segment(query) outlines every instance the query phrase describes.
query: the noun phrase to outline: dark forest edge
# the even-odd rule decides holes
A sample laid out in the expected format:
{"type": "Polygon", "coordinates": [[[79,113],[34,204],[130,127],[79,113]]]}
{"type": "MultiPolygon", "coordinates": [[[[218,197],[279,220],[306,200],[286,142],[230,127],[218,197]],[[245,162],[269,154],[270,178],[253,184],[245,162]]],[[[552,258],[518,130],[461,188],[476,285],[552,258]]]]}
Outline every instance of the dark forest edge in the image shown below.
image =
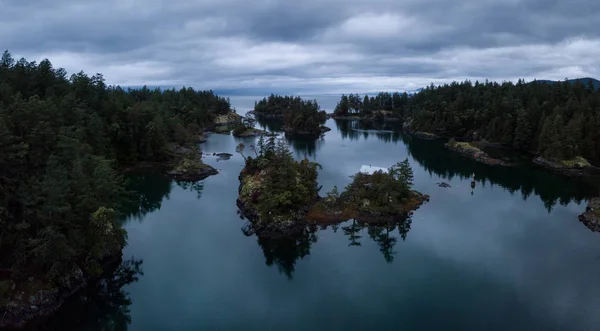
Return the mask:
{"type": "Polygon", "coordinates": [[[305,100],[297,96],[283,96],[271,94],[271,95],[255,102],[254,110],[250,113],[269,118],[279,118],[283,119],[283,131],[291,135],[313,138],[317,138],[330,129],[323,125],[327,118],[326,112],[322,110],[316,100],[305,100]]]}
{"type": "MultiPolygon", "coordinates": [[[[7,51],[0,60],[0,182],[0,327],[20,325],[44,311],[31,308],[31,298],[48,298],[48,313],[83,283],[96,278],[112,267],[106,262],[119,256],[128,236],[118,223],[132,194],[126,189],[123,171],[147,167],[158,168],[176,180],[192,182],[215,173],[213,168],[202,163],[197,144],[205,139],[204,134],[218,127],[236,125],[242,120],[231,107],[229,100],[216,95],[211,91],[196,91],[190,87],[177,90],[123,89],[118,86],[107,86],[101,74],[90,76],[80,72],[69,77],[63,68],[55,69],[47,59],[39,63],[13,59],[7,51]],[[21,309],[36,310],[26,314],[14,314],[21,309]]],[[[520,83],[455,83],[438,87],[431,86],[414,96],[384,93],[362,102],[362,108],[336,109],[337,116],[354,116],[357,109],[359,117],[382,121],[397,120],[411,123],[410,130],[430,133],[436,136],[496,142],[519,151],[530,152],[554,163],[582,157],[595,164],[600,154],[600,133],[596,129],[600,123],[598,91],[578,83],[528,84],[520,83]]],[[[315,101],[273,95],[256,103],[255,114],[284,118],[286,133],[319,137],[326,129],[322,126],[327,116],[315,101]]],[[[288,151],[281,154],[285,164],[281,171],[294,171],[307,179],[307,184],[298,192],[282,189],[284,181],[272,185],[283,193],[261,208],[267,211],[274,202],[296,207],[314,197],[315,207],[334,201],[334,215],[359,217],[357,207],[339,206],[335,191],[323,199],[317,195],[315,164],[288,162],[288,151]]],[[[396,180],[381,173],[380,183],[393,186],[396,180]]],[[[413,193],[402,188],[396,198],[409,199],[413,193]]],[[[358,196],[365,193],[350,186],[340,197],[350,191],[358,196]]],[[[357,175],[354,180],[364,186],[364,179],[357,175]]],[[[252,161],[262,166],[258,157],[252,161]]]]}
{"type": "Polygon", "coordinates": [[[15,61],[6,50],[0,61],[0,198],[0,327],[19,326],[35,317],[55,310],[73,292],[111,267],[106,262],[120,255],[128,237],[119,222],[125,215],[123,211],[133,194],[125,189],[124,171],[150,167],[162,170],[164,174],[179,181],[194,181],[216,173],[215,169],[202,163],[198,143],[205,139],[204,134],[217,126],[237,123],[241,117],[232,110],[229,100],[216,95],[211,91],[196,91],[191,88],[165,90],[141,88],[136,90],[106,85],[101,74],[89,76],[82,72],[68,76],[64,68],[55,69],[49,61],[29,62],[24,59],[15,61]],[[30,303],[34,298],[43,298],[44,309],[30,303]]]}
{"type": "Polygon", "coordinates": [[[246,161],[239,177],[240,183],[237,204],[243,216],[250,220],[253,226],[253,232],[260,236],[286,236],[303,229],[309,224],[336,224],[351,219],[356,219],[367,222],[379,223],[406,218],[424,202],[428,201],[429,197],[411,189],[413,182],[413,172],[407,160],[398,163],[386,172],[378,171],[371,174],[358,173],[353,176],[353,181],[340,193],[336,187],[324,197],[319,196],[320,187],[317,182],[317,169],[322,166],[307,159],[295,161],[284,139],[272,137],[266,140],[261,136],[256,147],[250,146],[253,155],[246,156],[244,152],[245,146],[241,143],[236,150],[246,161]]]}
{"type": "Polygon", "coordinates": [[[343,95],[334,112],[334,118],[354,117],[382,121],[389,117],[403,121],[406,130],[421,138],[453,138],[460,142],[501,146],[517,153],[534,154],[534,163],[568,175],[584,175],[598,170],[592,165],[600,163],[600,113],[600,93],[595,80],[587,79],[551,83],[534,81],[527,83],[520,79],[517,83],[474,82],[468,81],[437,86],[431,85],[413,95],[382,92],[375,96],[343,95]]]}

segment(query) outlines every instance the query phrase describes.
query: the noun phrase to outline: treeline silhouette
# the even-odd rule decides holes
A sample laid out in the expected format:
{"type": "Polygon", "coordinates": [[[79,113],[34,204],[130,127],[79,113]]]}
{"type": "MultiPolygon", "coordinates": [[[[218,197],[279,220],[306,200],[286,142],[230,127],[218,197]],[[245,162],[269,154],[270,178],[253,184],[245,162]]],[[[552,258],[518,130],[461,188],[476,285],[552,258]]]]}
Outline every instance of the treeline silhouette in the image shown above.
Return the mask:
{"type": "Polygon", "coordinates": [[[204,128],[211,126],[216,116],[232,111],[228,100],[215,95],[212,91],[198,91],[188,88],[166,90],[142,88],[136,90],[106,85],[102,74],[89,76],[82,72],[68,76],[64,69],[53,67],[50,61],[32,62],[22,59],[16,61],[6,50],[0,60],[0,213],[0,281],[25,279],[30,274],[53,283],[77,265],[87,272],[98,268],[88,262],[94,260],[94,252],[103,252],[123,244],[126,236],[117,223],[127,197],[123,179],[118,170],[142,162],[161,162],[172,157],[171,146],[192,144],[204,128]]]}
{"type": "Polygon", "coordinates": [[[466,81],[436,86],[432,84],[414,95],[381,93],[375,97],[363,98],[357,95],[343,96],[335,109],[338,114],[355,113],[366,116],[373,110],[384,110],[392,112],[396,117],[409,122],[412,130],[434,133],[440,136],[479,140],[483,139],[508,146],[519,151],[536,153],[550,159],[562,160],[580,156],[593,161],[600,161],[600,91],[596,88],[594,79],[548,83],[535,81],[527,83],[520,79],[517,83],[476,82],[466,81]]]}

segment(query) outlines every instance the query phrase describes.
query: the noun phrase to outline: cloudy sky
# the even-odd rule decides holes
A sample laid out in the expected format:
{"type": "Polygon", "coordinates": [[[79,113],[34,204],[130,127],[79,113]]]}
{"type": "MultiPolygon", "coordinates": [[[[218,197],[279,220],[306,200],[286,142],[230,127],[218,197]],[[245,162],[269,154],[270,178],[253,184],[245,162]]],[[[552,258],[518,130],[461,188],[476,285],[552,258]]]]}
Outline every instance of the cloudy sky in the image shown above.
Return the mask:
{"type": "Polygon", "coordinates": [[[468,79],[474,80],[559,79],[589,76],[600,78],[600,0],[311,0],[293,1],[271,0],[80,0],[0,0],[0,42],[15,58],[26,57],[29,61],[49,58],[56,67],[65,67],[70,73],[82,70],[89,74],[102,73],[109,84],[167,86],[187,86],[242,93],[265,91],[313,94],[361,92],[388,90],[412,90],[429,84],[468,79]]]}

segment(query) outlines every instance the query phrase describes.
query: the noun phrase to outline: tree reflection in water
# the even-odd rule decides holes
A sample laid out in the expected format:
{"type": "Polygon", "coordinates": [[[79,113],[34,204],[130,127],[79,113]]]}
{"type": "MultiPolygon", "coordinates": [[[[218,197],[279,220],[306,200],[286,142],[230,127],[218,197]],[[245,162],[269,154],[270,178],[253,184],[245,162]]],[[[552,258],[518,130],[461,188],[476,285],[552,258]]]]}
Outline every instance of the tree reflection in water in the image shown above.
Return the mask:
{"type": "MultiPolygon", "coordinates": [[[[281,273],[292,279],[297,260],[309,255],[311,246],[318,241],[317,233],[318,227],[314,225],[300,227],[283,235],[272,236],[271,233],[256,233],[251,222],[248,221],[242,228],[242,232],[247,236],[256,235],[257,241],[263,252],[267,266],[275,265],[281,273]]],[[[362,246],[360,240],[364,237],[360,234],[366,229],[368,237],[376,243],[385,260],[389,263],[393,262],[395,252],[394,249],[399,237],[405,240],[412,221],[410,217],[405,217],[383,222],[352,220],[347,225],[341,226],[343,234],[349,238],[349,246],[362,246]],[[394,235],[397,228],[399,235],[394,235]]],[[[320,226],[321,230],[325,230],[330,226],[335,233],[340,228],[338,224],[320,226]]]]}
{"type": "Polygon", "coordinates": [[[132,258],[121,263],[114,271],[67,301],[49,320],[45,321],[42,326],[36,325],[30,330],[53,331],[83,330],[90,331],[126,331],[131,321],[130,312],[131,300],[128,293],[123,289],[126,285],[136,282],[143,273],[141,268],[142,260],[137,260],[132,258]]]}

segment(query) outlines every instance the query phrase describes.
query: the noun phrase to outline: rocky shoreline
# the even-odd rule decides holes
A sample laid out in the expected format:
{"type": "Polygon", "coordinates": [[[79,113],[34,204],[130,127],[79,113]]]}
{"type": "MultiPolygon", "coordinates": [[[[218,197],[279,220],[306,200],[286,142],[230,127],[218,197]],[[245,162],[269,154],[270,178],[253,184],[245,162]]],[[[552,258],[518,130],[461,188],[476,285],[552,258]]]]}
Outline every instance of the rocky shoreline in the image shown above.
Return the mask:
{"type": "Polygon", "coordinates": [[[483,151],[467,142],[459,142],[452,140],[445,144],[445,147],[453,151],[457,152],[461,155],[469,158],[481,163],[497,166],[501,166],[510,167],[514,166],[514,164],[504,160],[493,158],[483,151]]]}
{"type": "Polygon", "coordinates": [[[282,130],[286,133],[290,135],[302,136],[309,137],[317,137],[331,130],[332,129],[326,126],[320,126],[319,128],[319,132],[320,133],[316,134],[312,132],[304,131],[296,131],[291,128],[287,127],[283,127],[282,130]]]}
{"type": "Polygon", "coordinates": [[[213,167],[204,163],[201,161],[202,153],[193,148],[180,146],[171,147],[172,159],[161,162],[140,162],[134,165],[121,169],[122,173],[129,173],[148,170],[155,170],[160,172],[169,178],[177,180],[188,181],[199,181],[213,175],[217,175],[218,171],[213,167]]]}
{"type": "Polygon", "coordinates": [[[288,236],[304,228],[309,225],[329,225],[342,223],[350,219],[359,219],[363,222],[372,224],[376,224],[393,220],[400,220],[410,216],[423,204],[430,200],[430,196],[414,190],[410,191],[410,197],[402,206],[397,213],[389,214],[384,214],[373,212],[359,212],[357,206],[349,208],[341,208],[341,200],[329,201],[325,198],[318,196],[313,201],[291,215],[285,216],[288,218],[267,222],[263,222],[260,218],[258,210],[254,207],[251,199],[256,198],[259,193],[259,188],[255,186],[249,194],[242,194],[245,185],[252,185],[244,181],[246,177],[245,172],[243,169],[239,176],[238,198],[236,204],[239,210],[239,214],[249,221],[252,226],[252,231],[260,236],[273,237],[277,237],[288,236]]]}
{"type": "Polygon", "coordinates": [[[250,137],[256,137],[264,134],[265,135],[269,133],[266,131],[254,128],[246,128],[243,132],[239,132],[233,131],[232,134],[235,137],[243,138],[250,137]]]}
{"type": "Polygon", "coordinates": [[[586,208],[586,211],[578,216],[579,221],[581,222],[592,231],[596,232],[600,232],[600,197],[591,199],[586,208]]]}
{"type": "Polygon", "coordinates": [[[261,236],[265,236],[274,238],[287,236],[297,232],[308,224],[306,221],[305,216],[313,205],[320,200],[320,196],[312,203],[306,206],[293,215],[289,219],[270,222],[263,222],[260,218],[259,212],[248,199],[252,199],[258,192],[253,193],[247,198],[243,198],[242,192],[244,185],[244,180],[247,176],[243,169],[238,178],[240,182],[238,189],[238,197],[236,200],[236,204],[239,210],[240,215],[249,221],[252,225],[253,232],[261,236]]]}
{"type": "MultiPolygon", "coordinates": [[[[58,310],[65,302],[68,298],[87,287],[91,283],[100,279],[103,275],[97,276],[92,276],[87,274],[78,267],[74,267],[73,271],[68,275],[61,278],[57,287],[46,288],[37,290],[31,293],[22,292],[14,295],[12,299],[5,304],[0,304],[0,330],[19,330],[36,321],[43,320],[58,310]]],[[[104,274],[112,273],[118,267],[122,260],[122,253],[119,249],[118,251],[106,255],[99,263],[103,266],[104,274]]],[[[36,281],[32,277],[27,281],[31,283],[36,281]]]]}
{"type": "Polygon", "coordinates": [[[418,138],[426,140],[432,140],[440,138],[436,135],[432,133],[426,132],[422,132],[419,131],[415,132],[411,132],[410,134],[418,138]]]}
{"type": "Polygon", "coordinates": [[[572,160],[562,161],[555,161],[547,160],[539,156],[533,159],[533,161],[536,164],[543,167],[570,177],[577,177],[589,175],[594,173],[598,173],[598,168],[592,166],[584,159],[580,157],[576,158],[572,160]]]}

